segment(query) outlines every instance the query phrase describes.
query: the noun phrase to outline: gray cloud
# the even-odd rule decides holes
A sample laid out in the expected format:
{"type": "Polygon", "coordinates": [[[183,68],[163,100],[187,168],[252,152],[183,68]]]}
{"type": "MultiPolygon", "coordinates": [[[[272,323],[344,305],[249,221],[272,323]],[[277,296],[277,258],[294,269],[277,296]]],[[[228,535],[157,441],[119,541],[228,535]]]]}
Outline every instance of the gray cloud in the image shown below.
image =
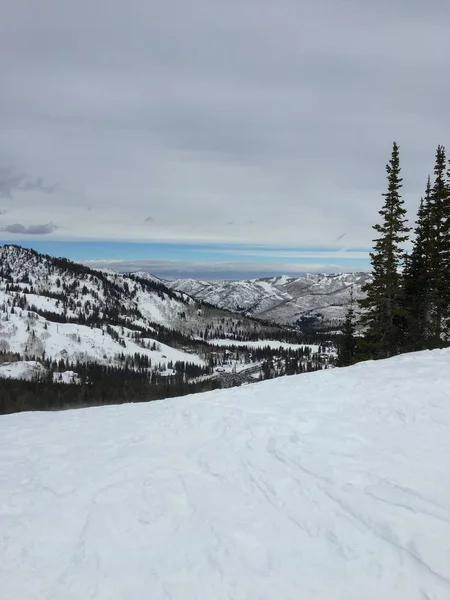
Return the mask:
{"type": "Polygon", "coordinates": [[[59,186],[57,185],[46,185],[44,182],[42,176],[34,179],[22,172],[11,166],[0,166],[0,198],[5,198],[12,199],[14,192],[20,191],[41,192],[48,194],[52,194],[56,192],[59,186]]]}
{"type": "Polygon", "coordinates": [[[0,228],[0,230],[5,232],[15,234],[38,235],[44,235],[49,234],[55,231],[57,227],[54,223],[50,223],[35,225],[25,226],[19,223],[15,223],[10,225],[0,228]]]}
{"type": "Polygon", "coordinates": [[[10,166],[0,166],[0,198],[5,198],[12,199],[14,192],[22,191],[29,192],[42,192],[46,194],[52,194],[56,192],[59,186],[57,185],[46,185],[42,177],[38,177],[34,179],[27,175],[10,166]]]}
{"type": "Polygon", "coordinates": [[[35,14],[35,0],[16,0],[3,9],[0,25],[0,53],[9,58],[1,65],[2,91],[0,99],[0,160],[22,166],[25,172],[43,174],[40,180],[12,171],[0,176],[0,197],[27,190],[20,201],[32,219],[55,218],[69,236],[134,239],[186,239],[319,244],[334,240],[347,230],[346,245],[369,245],[385,185],[385,168],[393,138],[400,142],[407,205],[415,212],[433,162],[435,145],[448,142],[441,137],[448,114],[450,80],[442,75],[448,68],[450,7],[448,0],[318,0],[263,2],[259,0],[232,0],[225,2],[170,0],[163,2],[99,0],[94,11],[90,0],[73,3],[45,0],[45,11],[35,14]],[[93,206],[88,223],[78,210],[80,206],[93,206]],[[65,192],[47,185],[44,181],[61,181],[65,192]],[[145,226],[151,209],[154,228],[145,226]]]}
{"type": "Polygon", "coordinates": [[[153,223],[155,222],[153,218],[153,217],[150,216],[145,219],[145,223],[153,223]]]}
{"type": "Polygon", "coordinates": [[[22,182],[24,178],[24,173],[18,173],[11,167],[4,167],[0,166],[0,198],[6,198],[11,199],[13,191],[18,189],[22,182]]]}

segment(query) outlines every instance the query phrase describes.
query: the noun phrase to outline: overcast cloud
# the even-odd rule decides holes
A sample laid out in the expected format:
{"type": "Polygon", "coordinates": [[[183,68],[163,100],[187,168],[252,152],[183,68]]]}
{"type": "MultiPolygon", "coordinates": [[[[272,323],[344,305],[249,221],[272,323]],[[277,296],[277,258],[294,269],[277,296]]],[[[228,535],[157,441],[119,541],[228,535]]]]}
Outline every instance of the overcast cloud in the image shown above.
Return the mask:
{"type": "Polygon", "coordinates": [[[76,0],[16,0],[2,4],[0,24],[0,209],[4,238],[13,240],[20,233],[50,235],[56,239],[200,240],[276,244],[369,246],[385,182],[384,170],[394,138],[400,145],[407,204],[415,213],[438,143],[449,144],[450,80],[447,75],[450,53],[450,0],[226,0],[76,0]],[[51,233],[48,225],[22,226],[25,214],[28,223],[58,223],[51,233]]]}

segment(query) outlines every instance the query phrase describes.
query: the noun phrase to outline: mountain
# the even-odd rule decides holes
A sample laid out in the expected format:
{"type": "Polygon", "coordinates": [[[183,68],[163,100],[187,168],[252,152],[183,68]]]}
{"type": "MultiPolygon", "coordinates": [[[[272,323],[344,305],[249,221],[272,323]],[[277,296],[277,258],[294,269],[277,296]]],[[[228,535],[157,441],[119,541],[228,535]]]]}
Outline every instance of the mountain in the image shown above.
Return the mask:
{"type": "Polygon", "coordinates": [[[450,597],[450,477],[448,459],[450,454],[449,349],[401,356],[384,361],[362,363],[353,367],[285,378],[234,389],[158,402],[47,413],[24,413],[0,417],[1,590],[4,599],[117,600],[124,598],[162,600],[313,599],[380,600],[443,600],[450,597]]]}
{"type": "MultiPolygon", "coordinates": [[[[183,294],[169,290],[160,283],[142,282],[134,278],[125,278],[115,273],[99,272],[62,258],[55,258],[16,246],[5,246],[0,249],[0,351],[38,356],[47,356],[56,360],[68,357],[97,361],[110,361],[120,353],[149,352],[148,346],[162,341],[160,356],[168,349],[164,343],[170,341],[172,330],[174,339],[184,339],[175,326],[182,313],[189,313],[198,309],[196,302],[183,294]]],[[[171,357],[179,359],[187,358],[183,352],[178,351],[171,357]]]]}
{"type": "Polygon", "coordinates": [[[74,372],[74,364],[91,364],[157,371],[158,375],[172,375],[183,372],[186,380],[188,364],[198,367],[189,369],[191,379],[211,372],[211,349],[206,342],[212,339],[225,338],[235,340],[285,339],[289,332],[195,300],[183,292],[170,289],[160,279],[150,276],[141,277],[137,274],[125,275],[110,271],[97,271],[63,258],[56,258],[17,246],[6,245],[0,248],[0,362],[25,361],[22,365],[9,366],[0,370],[0,376],[12,378],[15,373],[29,379],[40,370],[32,363],[37,360],[55,373],[57,367],[58,381],[75,381],[73,376],[62,374],[74,372]]]}
{"type": "Polygon", "coordinates": [[[351,289],[356,300],[362,297],[361,286],[369,280],[370,274],[363,272],[359,273],[323,274],[308,274],[298,277],[277,276],[277,277],[236,281],[218,281],[214,282],[191,279],[180,279],[163,281],[170,288],[224,309],[283,325],[301,325],[310,324],[323,327],[332,327],[341,324],[349,305],[351,289]]]}

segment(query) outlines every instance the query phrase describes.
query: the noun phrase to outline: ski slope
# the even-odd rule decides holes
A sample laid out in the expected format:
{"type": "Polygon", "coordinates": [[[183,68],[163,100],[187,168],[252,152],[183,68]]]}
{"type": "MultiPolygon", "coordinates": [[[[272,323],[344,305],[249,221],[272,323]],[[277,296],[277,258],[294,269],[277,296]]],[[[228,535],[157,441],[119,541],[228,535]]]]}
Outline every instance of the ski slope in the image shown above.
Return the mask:
{"type": "Polygon", "coordinates": [[[6,600],[166,600],[449,600],[450,589],[450,350],[403,355],[386,361],[273,380],[248,386],[166,401],[48,413],[24,413],[0,417],[0,596],[6,600]]]}

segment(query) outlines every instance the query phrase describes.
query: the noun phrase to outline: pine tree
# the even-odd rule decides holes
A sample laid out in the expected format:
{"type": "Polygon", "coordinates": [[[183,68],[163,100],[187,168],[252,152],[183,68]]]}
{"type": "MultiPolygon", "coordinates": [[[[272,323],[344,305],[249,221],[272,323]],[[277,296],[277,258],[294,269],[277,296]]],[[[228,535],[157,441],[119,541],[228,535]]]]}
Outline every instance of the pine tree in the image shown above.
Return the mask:
{"type": "Polygon", "coordinates": [[[354,303],[353,290],[351,287],[350,294],[350,304],[348,310],[347,310],[342,332],[342,337],[339,345],[337,362],[337,366],[342,367],[351,365],[354,362],[356,353],[355,326],[355,318],[354,303]]]}
{"type": "Polygon", "coordinates": [[[429,297],[428,314],[430,347],[440,347],[449,338],[450,326],[449,320],[450,316],[450,191],[448,182],[446,178],[446,169],[447,165],[445,149],[441,144],[437,149],[434,172],[435,178],[430,197],[429,215],[430,229],[429,291],[429,297]]]}
{"type": "Polygon", "coordinates": [[[380,236],[374,240],[374,250],[371,254],[372,274],[372,280],[362,287],[367,297],[360,301],[361,308],[365,310],[362,319],[362,323],[365,327],[366,342],[372,358],[384,358],[397,354],[402,348],[405,325],[405,314],[402,298],[402,280],[401,269],[404,263],[405,255],[402,245],[408,238],[409,229],[406,224],[406,212],[400,192],[402,184],[398,145],[394,142],[391,158],[386,167],[388,185],[387,192],[382,195],[385,199],[383,207],[379,212],[382,218],[382,223],[373,226],[380,236]]]}
{"type": "Polygon", "coordinates": [[[430,234],[431,182],[428,176],[425,197],[421,201],[417,216],[414,245],[405,265],[404,278],[405,306],[407,318],[407,337],[404,350],[411,351],[426,349],[428,345],[428,323],[430,280],[430,261],[432,249],[430,234]]]}

